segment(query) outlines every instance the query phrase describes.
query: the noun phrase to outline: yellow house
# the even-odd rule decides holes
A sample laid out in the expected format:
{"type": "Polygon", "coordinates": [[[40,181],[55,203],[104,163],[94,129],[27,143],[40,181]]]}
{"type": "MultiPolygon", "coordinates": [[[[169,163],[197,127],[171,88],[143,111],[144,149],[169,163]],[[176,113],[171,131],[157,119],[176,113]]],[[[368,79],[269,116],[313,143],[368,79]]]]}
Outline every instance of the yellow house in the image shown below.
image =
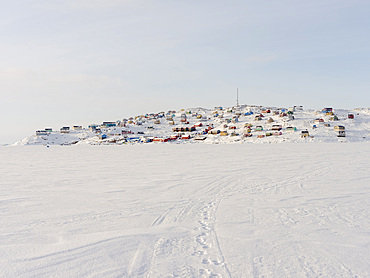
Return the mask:
{"type": "Polygon", "coordinates": [[[301,138],[304,138],[309,137],[309,132],[306,130],[302,131],[301,132],[301,138]]]}

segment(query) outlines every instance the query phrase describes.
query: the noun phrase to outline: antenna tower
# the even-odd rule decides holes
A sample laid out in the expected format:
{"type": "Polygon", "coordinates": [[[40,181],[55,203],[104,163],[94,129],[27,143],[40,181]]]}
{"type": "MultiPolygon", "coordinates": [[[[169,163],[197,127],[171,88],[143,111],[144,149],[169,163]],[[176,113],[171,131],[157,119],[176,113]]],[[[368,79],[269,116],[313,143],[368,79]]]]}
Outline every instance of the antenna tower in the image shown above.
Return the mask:
{"type": "Polygon", "coordinates": [[[237,89],[237,107],[239,107],[239,103],[238,94],[238,87],[237,89]]]}

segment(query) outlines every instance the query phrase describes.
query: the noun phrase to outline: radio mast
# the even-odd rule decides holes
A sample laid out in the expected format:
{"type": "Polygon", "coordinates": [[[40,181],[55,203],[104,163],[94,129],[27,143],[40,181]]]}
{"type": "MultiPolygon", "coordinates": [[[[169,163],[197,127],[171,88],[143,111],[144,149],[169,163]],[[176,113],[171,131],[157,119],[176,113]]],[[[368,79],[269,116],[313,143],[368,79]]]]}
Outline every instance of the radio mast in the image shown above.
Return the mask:
{"type": "Polygon", "coordinates": [[[239,103],[238,94],[238,87],[237,89],[237,107],[239,107],[239,103]]]}

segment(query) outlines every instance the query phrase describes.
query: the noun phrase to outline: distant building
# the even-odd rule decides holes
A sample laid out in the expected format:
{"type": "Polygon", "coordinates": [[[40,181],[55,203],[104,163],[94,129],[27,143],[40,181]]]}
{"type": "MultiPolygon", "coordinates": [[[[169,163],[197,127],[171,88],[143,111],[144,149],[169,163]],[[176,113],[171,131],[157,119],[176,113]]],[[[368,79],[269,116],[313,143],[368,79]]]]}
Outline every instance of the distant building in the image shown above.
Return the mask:
{"type": "Polygon", "coordinates": [[[117,125],[116,122],[103,122],[101,125],[101,127],[115,127],[117,125]]]}
{"type": "Polygon", "coordinates": [[[37,130],[36,133],[37,136],[44,135],[48,135],[48,132],[45,130],[37,130]]]}
{"type": "Polygon", "coordinates": [[[95,132],[99,127],[99,125],[95,124],[90,124],[88,127],[90,131],[91,131],[95,132]]]}
{"type": "Polygon", "coordinates": [[[70,127],[63,127],[60,129],[60,133],[69,133],[70,131],[70,127]]]}

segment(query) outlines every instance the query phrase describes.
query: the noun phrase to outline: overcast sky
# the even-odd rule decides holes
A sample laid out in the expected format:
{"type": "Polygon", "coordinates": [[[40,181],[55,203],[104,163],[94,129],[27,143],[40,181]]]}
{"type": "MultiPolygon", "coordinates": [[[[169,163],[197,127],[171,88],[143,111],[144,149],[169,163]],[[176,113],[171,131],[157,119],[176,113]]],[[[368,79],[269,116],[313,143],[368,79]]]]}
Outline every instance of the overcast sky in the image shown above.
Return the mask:
{"type": "Polygon", "coordinates": [[[302,105],[306,108],[318,109],[328,105],[337,108],[368,107],[370,98],[370,0],[312,0],[308,1],[276,0],[233,0],[229,1],[207,0],[44,0],[19,0],[3,2],[0,11],[0,120],[1,126],[0,143],[12,143],[34,133],[36,129],[50,127],[57,129],[64,125],[83,125],[112,121],[139,114],[191,107],[231,106],[235,104],[237,87],[239,91],[240,103],[273,106],[283,106],[302,105]]]}

